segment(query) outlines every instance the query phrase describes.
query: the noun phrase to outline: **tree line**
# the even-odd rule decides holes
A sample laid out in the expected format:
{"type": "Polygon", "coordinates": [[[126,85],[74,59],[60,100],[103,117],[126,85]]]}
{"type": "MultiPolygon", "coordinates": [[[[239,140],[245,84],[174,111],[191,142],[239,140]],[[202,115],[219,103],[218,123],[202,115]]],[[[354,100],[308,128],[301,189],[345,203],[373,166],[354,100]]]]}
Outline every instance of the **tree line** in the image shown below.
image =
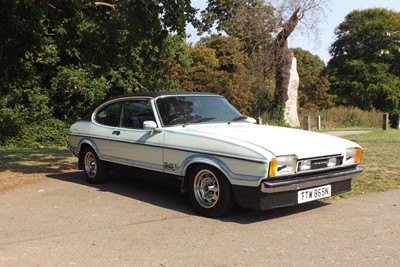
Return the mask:
{"type": "MultiPolygon", "coordinates": [[[[0,2],[0,145],[28,145],[32,143],[63,144],[66,129],[70,123],[80,118],[105,99],[118,95],[141,91],[204,91],[222,94],[243,113],[255,117],[266,114],[270,120],[281,122],[282,110],[277,99],[277,56],[276,38],[295,12],[308,12],[307,3],[316,2],[321,8],[325,1],[294,1],[292,6],[278,5],[279,1],[248,0],[220,1],[209,0],[199,19],[189,0],[170,1],[166,0],[139,1],[135,0],[96,2],[72,0],[58,1],[9,0],[0,2]],[[194,45],[186,42],[185,27],[190,22],[201,32],[214,31],[194,45]],[[289,16],[281,17],[284,9],[289,16]],[[301,3],[300,9],[294,3],[301,3]]],[[[358,106],[363,109],[380,109],[394,114],[399,112],[400,103],[399,56],[400,13],[384,9],[368,9],[350,13],[336,31],[337,38],[331,49],[332,59],[327,66],[316,56],[299,48],[292,50],[297,59],[300,82],[298,102],[301,108],[314,109],[324,109],[336,105],[358,106]]],[[[305,13],[297,13],[300,20],[305,13]]]]}

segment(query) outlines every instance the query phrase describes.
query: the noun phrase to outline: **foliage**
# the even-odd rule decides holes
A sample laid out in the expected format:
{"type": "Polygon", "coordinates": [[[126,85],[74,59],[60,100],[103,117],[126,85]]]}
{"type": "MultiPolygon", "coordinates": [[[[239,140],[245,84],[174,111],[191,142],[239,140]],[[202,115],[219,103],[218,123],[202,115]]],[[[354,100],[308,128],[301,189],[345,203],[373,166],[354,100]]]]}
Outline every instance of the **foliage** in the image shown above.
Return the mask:
{"type": "Polygon", "coordinates": [[[68,129],[68,124],[62,121],[55,119],[49,119],[44,121],[40,121],[35,123],[24,125],[20,128],[17,134],[11,138],[8,139],[3,145],[7,147],[43,147],[66,146],[67,142],[66,133],[68,129]]]}
{"type": "MultiPolygon", "coordinates": [[[[277,20],[273,7],[264,1],[258,0],[244,1],[240,0],[230,1],[218,1],[210,0],[206,9],[202,11],[203,31],[209,30],[214,26],[219,33],[227,34],[231,39],[236,38],[237,50],[236,54],[240,53],[246,57],[244,67],[235,69],[242,74],[231,75],[234,82],[228,83],[231,89],[226,91],[233,93],[228,98],[237,106],[246,107],[245,114],[250,114],[253,116],[259,116],[267,112],[270,117],[280,120],[277,116],[283,116],[283,112],[275,112],[282,109],[276,105],[274,96],[275,84],[271,82],[275,79],[273,71],[274,62],[273,55],[274,35],[278,29],[277,20]],[[246,103],[239,104],[244,100],[251,100],[246,103]],[[241,92],[247,93],[244,95],[239,93],[241,92]],[[267,96],[267,100],[262,98],[267,96]],[[247,78],[241,78],[247,75],[247,78]]],[[[229,71],[230,66],[224,65],[226,71],[229,71]]],[[[239,108],[242,112],[244,108],[239,108]]]]}
{"type": "Polygon", "coordinates": [[[311,54],[311,53],[300,48],[293,49],[294,55],[298,61],[297,66],[299,77],[300,82],[298,90],[298,102],[300,108],[313,109],[318,109],[329,108],[331,104],[328,93],[329,87],[329,83],[327,75],[323,72],[325,65],[323,61],[317,56],[311,54]]]}
{"type": "Polygon", "coordinates": [[[327,109],[317,110],[313,109],[309,110],[301,108],[299,110],[299,116],[302,117],[309,115],[311,119],[311,127],[316,128],[316,120],[317,116],[321,116],[321,124],[323,128],[356,128],[354,127],[363,128],[372,128],[370,127],[380,128],[382,125],[383,112],[376,110],[367,111],[354,107],[350,107],[338,106],[327,109]]]}
{"type": "Polygon", "coordinates": [[[186,51],[188,65],[185,68],[180,65],[175,68],[173,72],[175,78],[179,79],[181,88],[187,91],[204,91],[211,92],[223,95],[240,111],[245,114],[250,114],[253,107],[252,77],[247,68],[249,61],[247,54],[240,53],[241,44],[235,37],[211,36],[193,47],[187,46],[186,51]]]}
{"type": "Polygon", "coordinates": [[[59,66],[57,74],[51,81],[51,90],[49,94],[55,106],[53,110],[53,114],[64,121],[71,122],[76,120],[89,111],[93,106],[97,104],[106,97],[106,94],[109,88],[109,85],[104,77],[100,77],[96,78],[85,69],[78,68],[74,66],[59,66]]]}
{"type": "MultiPolygon", "coordinates": [[[[326,0],[274,1],[252,0],[247,1],[239,0],[230,1],[226,0],[221,1],[209,0],[207,8],[202,13],[202,20],[204,24],[203,30],[206,31],[214,27],[220,33],[236,38],[242,42],[242,46],[241,51],[246,53],[250,56],[251,62],[248,68],[251,71],[257,70],[263,75],[254,75],[253,92],[258,96],[265,95],[266,87],[264,82],[275,79],[274,92],[273,97],[269,100],[274,102],[272,105],[274,109],[282,110],[287,105],[290,76],[290,72],[293,56],[287,44],[287,40],[297,26],[300,21],[304,22],[307,28],[316,28],[320,18],[319,13],[323,14],[324,8],[326,4],[326,0]]],[[[277,120],[286,120],[290,123],[285,113],[275,111],[276,115],[281,114],[283,117],[277,120]]]]}
{"type": "Polygon", "coordinates": [[[169,1],[165,0],[156,0],[142,1],[132,0],[122,1],[112,0],[105,2],[71,0],[67,1],[27,1],[2,1],[0,5],[0,95],[0,143],[8,143],[10,138],[21,140],[25,139],[25,133],[36,127],[38,123],[54,118],[69,123],[82,116],[95,105],[105,98],[134,91],[169,89],[178,87],[173,81],[165,79],[172,65],[180,61],[184,52],[182,39],[185,35],[185,27],[187,23],[196,23],[195,10],[190,4],[190,0],[169,1]],[[175,33],[176,37],[169,37],[170,33],[175,33]]]}
{"type": "Polygon", "coordinates": [[[223,32],[229,36],[234,37],[241,41],[243,45],[243,50],[250,54],[258,52],[261,50],[271,46],[272,42],[272,34],[276,31],[275,26],[275,19],[272,7],[267,5],[264,0],[252,0],[248,1],[238,0],[231,1],[227,0],[219,1],[213,0],[209,0],[207,8],[200,13],[202,13],[203,31],[209,31],[215,25],[218,32],[223,32]]]}
{"type": "Polygon", "coordinates": [[[206,46],[215,50],[220,64],[218,68],[226,73],[224,83],[223,81],[223,86],[217,89],[216,93],[224,95],[226,98],[244,114],[250,114],[253,106],[252,104],[253,100],[252,87],[253,78],[250,72],[248,72],[247,65],[250,63],[247,54],[241,53],[241,43],[236,38],[228,37],[214,36],[205,41],[206,46]]]}
{"type": "MultiPolygon", "coordinates": [[[[250,0],[217,1],[209,0],[207,8],[202,12],[203,30],[208,30],[215,26],[219,35],[210,35],[194,46],[184,43],[186,23],[191,23],[199,27],[194,8],[190,6],[190,0],[109,1],[103,2],[70,0],[66,1],[34,1],[12,0],[0,2],[0,39],[0,145],[16,146],[45,145],[65,141],[65,126],[81,117],[104,99],[122,94],[140,91],[204,91],[222,94],[244,114],[265,119],[280,125],[284,124],[284,113],[276,93],[276,79],[280,74],[273,69],[276,65],[276,38],[284,29],[289,16],[297,14],[307,28],[316,27],[327,0],[274,1],[250,0]],[[52,138],[46,133],[54,133],[52,138]]],[[[310,111],[329,108],[332,104],[358,107],[368,110],[378,109],[394,114],[400,112],[400,87],[399,14],[385,9],[353,11],[337,29],[338,37],[331,50],[333,58],[326,69],[320,59],[301,49],[295,49],[300,79],[299,106],[310,111]]],[[[346,118],[354,122],[358,117],[346,118]]]]}
{"type": "Polygon", "coordinates": [[[357,106],[363,109],[369,110],[373,108],[379,109],[383,111],[396,114],[400,113],[400,49],[399,45],[400,33],[400,13],[385,9],[373,8],[375,9],[357,10],[352,12],[346,16],[345,21],[338,26],[335,32],[337,37],[330,50],[333,57],[328,64],[328,71],[330,75],[331,87],[330,93],[334,95],[333,99],[336,104],[357,106]]]}
{"type": "Polygon", "coordinates": [[[186,53],[186,45],[178,35],[170,36],[172,35],[166,37],[165,41],[163,43],[159,48],[159,52],[151,58],[149,64],[143,67],[143,72],[147,78],[143,80],[142,84],[147,90],[152,91],[160,90],[167,91],[175,91],[182,90],[177,79],[176,70],[180,68],[187,68],[189,63],[188,55],[186,53]]]}
{"type": "Polygon", "coordinates": [[[223,71],[218,70],[219,66],[219,61],[215,54],[215,50],[207,47],[201,44],[197,44],[195,47],[186,46],[185,53],[187,57],[187,66],[184,67],[180,65],[175,66],[171,74],[173,78],[179,80],[181,88],[186,91],[199,91],[216,92],[216,88],[221,86],[224,73],[223,71]]]}

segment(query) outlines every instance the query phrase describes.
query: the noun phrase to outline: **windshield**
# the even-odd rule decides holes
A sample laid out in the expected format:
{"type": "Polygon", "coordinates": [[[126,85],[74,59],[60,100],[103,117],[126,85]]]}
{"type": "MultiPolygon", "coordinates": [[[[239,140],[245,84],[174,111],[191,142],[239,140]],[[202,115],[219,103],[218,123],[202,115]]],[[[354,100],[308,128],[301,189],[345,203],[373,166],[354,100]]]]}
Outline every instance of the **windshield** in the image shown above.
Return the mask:
{"type": "Polygon", "coordinates": [[[162,122],[164,126],[170,126],[180,124],[186,125],[191,123],[210,122],[228,122],[235,118],[242,116],[226,99],[220,96],[166,96],[168,97],[163,97],[156,100],[156,105],[158,109],[162,122]]]}

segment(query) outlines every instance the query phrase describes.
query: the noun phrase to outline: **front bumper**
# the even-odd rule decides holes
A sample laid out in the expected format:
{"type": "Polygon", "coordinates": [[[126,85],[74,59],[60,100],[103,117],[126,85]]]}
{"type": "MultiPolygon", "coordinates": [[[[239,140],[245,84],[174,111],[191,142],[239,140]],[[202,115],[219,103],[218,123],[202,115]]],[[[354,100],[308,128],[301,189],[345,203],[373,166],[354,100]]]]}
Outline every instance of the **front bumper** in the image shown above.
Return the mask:
{"type": "Polygon", "coordinates": [[[236,201],[240,207],[261,210],[267,210],[281,207],[298,205],[298,191],[330,184],[331,186],[331,196],[346,192],[351,190],[351,183],[352,179],[362,172],[362,169],[355,167],[326,172],[309,175],[277,180],[265,180],[258,187],[238,186],[232,186],[236,201]]]}

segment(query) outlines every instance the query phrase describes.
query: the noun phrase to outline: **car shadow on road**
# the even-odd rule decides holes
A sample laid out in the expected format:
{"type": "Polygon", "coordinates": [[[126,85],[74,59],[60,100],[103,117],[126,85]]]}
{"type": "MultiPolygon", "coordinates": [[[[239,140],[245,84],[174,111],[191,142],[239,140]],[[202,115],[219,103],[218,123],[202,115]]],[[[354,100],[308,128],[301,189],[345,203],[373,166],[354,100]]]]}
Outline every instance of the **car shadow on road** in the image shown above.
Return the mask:
{"type": "Polygon", "coordinates": [[[157,206],[192,215],[196,213],[191,208],[191,207],[186,195],[181,194],[178,190],[156,184],[151,182],[145,181],[142,178],[129,176],[122,174],[111,172],[109,181],[101,184],[91,184],[87,182],[82,171],[75,171],[73,172],[59,173],[57,174],[53,173],[46,176],[50,178],[94,188],[101,192],[108,192],[120,195],[157,206]]]}
{"type": "MultiPolygon", "coordinates": [[[[187,194],[181,194],[179,190],[174,189],[157,184],[148,181],[144,181],[143,178],[129,176],[117,173],[111,173],[110,182],[99,184],[89,184],[81,171],[68,171],[70,172],[48,174],[47,177],[65,182],[73,183],[96,188],[102,192],[110,192],[130,198],[156,206],[176,211],[192,216],[201,216],[193,210],[187,194]]],[[[316,201],[292,207],[287,207],[266,211],[259,211],[244,209],[237,207],[230,215],[217,219],[224,222],[231,222],[241,224],[249,224],[264,221],[272,220],[305,212],[328,205],[330,204],[320,201],[316,201]]]]}
{"type": "Polygon", "coordinates": [[[330,205],[330,203],[319,201],[313,201],[315,202],[306,203],[296,206],[284,207],[276,209],[264,211],[259,211],[240,208],[237,208],[231,215],[221,218],[221,221],[232,222],[243,224],[249,224],[258,222],[278,219],[284,217],[292,216],[300,214],[300,213],[309,212],[314,209],[319,208],[330,205]]]}

